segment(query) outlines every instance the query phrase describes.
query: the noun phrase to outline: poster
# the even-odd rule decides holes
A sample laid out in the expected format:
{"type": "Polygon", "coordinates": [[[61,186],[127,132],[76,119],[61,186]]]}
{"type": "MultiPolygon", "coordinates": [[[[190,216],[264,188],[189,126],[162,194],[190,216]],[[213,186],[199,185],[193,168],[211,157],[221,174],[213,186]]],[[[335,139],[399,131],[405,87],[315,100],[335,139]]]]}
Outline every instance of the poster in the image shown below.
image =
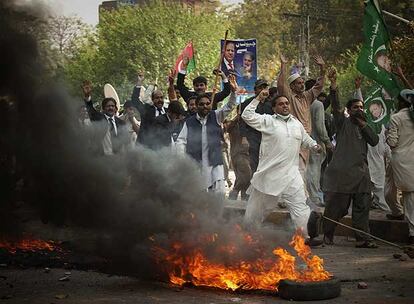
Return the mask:
{"type": "Polygon", "coordinates": [[[254,94],[254,85],[257,79],[257,64],[256,39],[248,39],[246,40],[239,39],[235,40],[227,40],[226,48],[224,51],[224,40],[221,40],[221,51],[224,52],[224,56],[221,68],[223,72],[228,76],[230,72],[236,75],[236,80],[240,90],[238,95],[244,95],[246,96],[254,94]]]}
{"type": "Polygon", "coordinates": [[[364,102],[364,111],[366,115],[368,124],[378,135],[381,131],[383,125],[387,125],[390,119],[390,115],[395,111],[395,104],[387,92],[381,86],[377,86],[369,92],[364,102]]]}

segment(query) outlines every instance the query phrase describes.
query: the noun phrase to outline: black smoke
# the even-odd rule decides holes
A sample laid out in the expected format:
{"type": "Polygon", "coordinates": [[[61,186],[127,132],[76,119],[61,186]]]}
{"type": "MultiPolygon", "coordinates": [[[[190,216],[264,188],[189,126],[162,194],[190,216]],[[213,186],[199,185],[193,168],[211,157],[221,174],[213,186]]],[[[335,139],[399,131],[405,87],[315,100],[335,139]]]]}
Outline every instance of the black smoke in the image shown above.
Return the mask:
{"type": "MultiPolygon", "coordinates": [[[[139,270],[137,274],[151,274],[153,238],[166,245],[175,240],[179,240],[200,245],[200,235],[216,233],[220,236],[220,242],[243,241],[243,235],[233,231],[233,224],[225,223],[222,216],[222,201],[213,195],[200,191],[198,167],[187,157],[173,155],[169,150],[155,152],[142,148],[112,157],[95,156],[89,147],[100,144],[92,133],[86,133],[78,124],[77,111],[82,102],[78,98],[69,95],[64,85],[50,81],[41,58],[39,46],[35,33],[43,22],[45,11],[42,7],[18,7],[10,1],[0,3],[1,22],[0,47],[1,82],[0,87],[0,164],[1,168],[0,222],[0,234],[19,233],[18,225],[10,214],[18,183],[23,184],[25,196],[24,200],[34,208],[45,223],[85,228],[93,234],[95,251],[113,261],[122,261],[127,267],[139,270]]],[[[223,258],[212,249],[216,259],[223,258]]],[[[246,252],[250,257],[255,252],[246,252]]]]}

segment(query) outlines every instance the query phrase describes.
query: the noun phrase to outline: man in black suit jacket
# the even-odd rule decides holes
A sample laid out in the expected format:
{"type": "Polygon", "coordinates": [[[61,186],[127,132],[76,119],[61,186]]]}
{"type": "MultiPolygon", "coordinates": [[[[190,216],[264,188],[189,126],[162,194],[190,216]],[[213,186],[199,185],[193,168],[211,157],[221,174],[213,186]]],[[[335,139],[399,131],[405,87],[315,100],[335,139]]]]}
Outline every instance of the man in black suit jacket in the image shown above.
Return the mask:
{"type": "Polygon", "coordinates": [[[234,42],[230,41],[228,41],[225,46],[224,53],[223,61],[222,62],[221,69],[225,74],[227,77],[231,72],[235,73],[236,70],[234,64],[235,50],[235,46],[234,42]]]}
{"type": "Polygon", "coordinates": [[[152,105],[148,104],[143,104],[139,97],[142,85],[144,78],[143,74],[140,74],[136,85],[133,90],[131,101],[132,105],[139,111],[141,117],[141,121],[140,130],[137,138],[137,142],[150,148],[154,148],[156,143],[154,132],[155,118],[166,113],[167,109],[163,107],[164,103],[164,96],[161,90],[156,90],[151,93],[152,105]]]}
{"type": "MultiPolygon", "coordinates": [[[[204,76],[200,76],[196,77],[193,81],[193,85],[194,91],[191,91],[184,85],[186,69],[188,62],[188,58],[184,58],[182,66],[183,70],[178,71],[177,80],[177,87],[181,95],[187,104],[191,96],[195,96],[206,93],[207,85],[207,80],[204,76]]],[[[217,93],[214,98],[213,103],[212,109],[214,110],[217,108],[217,104],[228,96],[230,95],[231,90],[230,85],[226,76],[222,71],[215,71],[215,73],[219,72],[223,82],[223,90],[217,93]]],[[[212,92],[207,92],[207,94],[211,97],[212,92]]]]}
{"type": "Polygon", "coordinates": [[[115,115],[118,111],[117,104],[114,98],[104,98],[102,102],[102,108],[103,112],[99,112],[93,107],[93,103],[91,97],[92,86],[89,81],[85,81],[82,86],[85,104],[91,121],[97,122],[101,124],[100,132],[100,136],[102,136],[102,151],[104,155],[112,155],[120,151],[123,146],[127,143],[127,136],[126,123],[115,115]]]}
{"type": "Polygon", "coordinates": [[[161,115],[155,118],[155,128],[154,132],[155,136],[155,141],[154,148],[157,149],[170,146],[176,141],[183,125],[183,121],[185,117],[185,112],[183,106],[177,101],[175,101],[170,103],[166,114],[161,115]]]}

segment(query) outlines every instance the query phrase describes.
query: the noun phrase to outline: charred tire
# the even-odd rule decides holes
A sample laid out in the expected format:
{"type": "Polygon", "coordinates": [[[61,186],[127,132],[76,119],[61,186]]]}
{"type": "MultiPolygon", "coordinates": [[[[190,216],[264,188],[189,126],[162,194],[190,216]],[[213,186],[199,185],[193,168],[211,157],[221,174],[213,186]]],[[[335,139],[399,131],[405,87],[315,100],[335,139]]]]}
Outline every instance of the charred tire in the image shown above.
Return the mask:
{"type": "Polygon", "coordinates": [[[339,280],[335,278],[331,278],[330,280],[314,282],[299,282],[288,280],[281,280],[278,288],[279,296],[284,299],[291,300],[305,301],[316,300],[321,300],[334,298],[339,296],[341,292],[341,285],[339,280]]]}

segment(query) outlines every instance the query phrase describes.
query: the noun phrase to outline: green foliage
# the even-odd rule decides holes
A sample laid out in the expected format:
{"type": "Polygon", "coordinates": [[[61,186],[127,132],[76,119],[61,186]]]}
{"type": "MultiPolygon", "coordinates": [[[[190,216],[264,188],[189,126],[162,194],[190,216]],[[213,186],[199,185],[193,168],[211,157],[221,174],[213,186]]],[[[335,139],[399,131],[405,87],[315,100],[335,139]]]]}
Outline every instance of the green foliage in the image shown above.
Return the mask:
{"type": "Polygon", "coordinates": [[[407,77],[411,84],[414,83],[414,55],[413,57],[414,51],[414,21],[410,25],[412,32],[395,38],[393,42],[393,47],[395,58],[400,64],[404,72],[406,77],[407,77]]]}
{"type": "MultiPolygon", "coordinates": [[[[338,67],[338,77],[337,81],[340,92],[341,103],[346,103],[346,99],[347,100],[353,96],[355,90],[355,86],[354,81],[356,77],[360,75],[356,68],[356,63],[359,53],[359,49],[354,51],[348,50],[341,56],[342,65],[338,67]]],[[[363,92],[365,91],[363,86],[363,92]]],[[[365,82],[362,83],[365,85],[365,82]]]]}
{"type": "MultiPolygon", "coordinates": [[[[160,1],[153,1],[147,5],[123,7],[115,11],[102,13],[96,34],[91,35],[89,40],[82,47],[72,61],[66,68],[66,74],[73,88],[77,90],[82,80],[89,79],[94,83],[97,92],[102,92],[102,88],[105,83],[111,83],[115,88],[126,86],[126,82],[134,83],[138,71],[145,71],[146,83],[156,83],[165,90],[168,71],[174,66],[177,57],[188,41],[193,40],[196,56],[196,69],[189,78],[196,75],[205,75],[209,79],[212,86],[212,70],[217,65],[220,53],[219,42],[228,27],[225,21],[213,12],[203,12],[196,14],[180,4],[160,1]]],[[[130,92],[120,94],[121,101],[129,98],[130,92]]]]}
{"type": "MultiPolygon", "coordinates": [[[[191,79],[197,75],[208,76],[210,89],[214,81],[211,71],[217,64],[219,57],[219,40],[223,38],[226,29],[230,29],[229,38],[256,38],[258,42],[258,55],[259,75],[270,80],[274,79],[278,70],[280,53],[284,53],[295,62],[299,53],[300,18],[294,16],[310,14],[310,55],[321,54],[325,58],[328,65],[335,65],[338,70],[339,83],[342,97],[347,98],[352,95],[354,88],[354,79],[358,74],[355,63],[362,37],[363,0],[332,0],[328,1],[312,0],[245,0],[239,5],[223,7],[218,10],[198,8],[196,12],[176,2],[155,0],[135,7],[126,6],[114,11],[102,13],[100,22],[95,32],[80,35],[65,62],[65,73],[74,92],[79,93],[79,84],[85,79],[90,79],[95,85],[95,96],[102,96],[102,86],[109,82],[115,86],[122,100],[129,99],[130,87],[135,81],[137,72],[141,70],[145,71],[146,83],[157,83],[165,92],[166,84],[165,78],[169,70],[173,66],[178,55],[189,40],[193,41],[196,53],[197,69],[187,77],[187,85],[191,87],[191,79]]],[[[397,37],[394,41],[395,57],[412,80],[414,68],[412,34],[407,26],[385,15],[392,36],[397,37]]],[[[409,19],[409,13],[414,3],[409,0],[400,0],[397,4],[391,0],[381,0],[382,8],[409,19]]],[[[311,77],[318,73],[317,67],[311,64],[311,77]]],[[[363,90],[370,85],[369,80],[365,79],[363,90]]],[[[48,48],[51,52],[56,54],[57,48],[48,48]]],[[[50,60],[52,64],[59,60],[50,60]]]]}
{"type": "Polygon", "coordinates": [[[279,55],[282,50],[290,54],[295,53],[296,39],[295,40],[297,27],[292,20],[281,14],[297,10],[298,6],[295,0],[245,0],[241,5],[231,12],[229,18],[235,28],[236,37],[244,39],[252,38],[256,38],[258,42],[259,76],[270,79],[274,78],[276,71],[276,67],[279,63],[279,55]]]}

